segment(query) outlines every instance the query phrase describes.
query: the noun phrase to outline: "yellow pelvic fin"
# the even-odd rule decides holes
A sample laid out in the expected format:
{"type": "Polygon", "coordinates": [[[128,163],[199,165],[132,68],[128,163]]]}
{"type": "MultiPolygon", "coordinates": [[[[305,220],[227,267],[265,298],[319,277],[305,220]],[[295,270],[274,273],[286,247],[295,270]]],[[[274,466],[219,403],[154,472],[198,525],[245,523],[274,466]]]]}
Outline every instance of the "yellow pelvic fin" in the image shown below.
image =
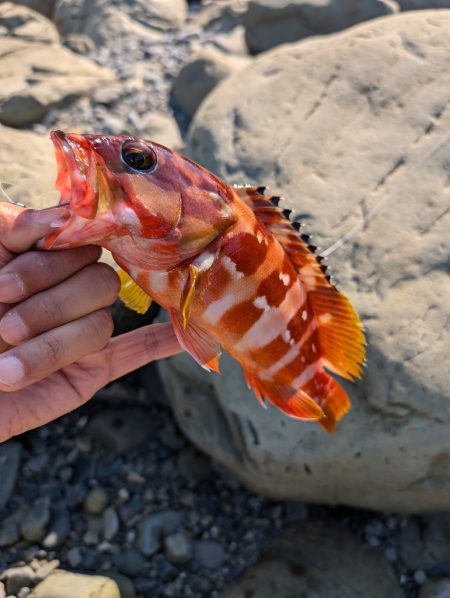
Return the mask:
{"type": "Polygon", "coordinates": [[[185,330],[189,322],[190,315],[192,303],[194,297],[195,291],[195,286],[200,274],[200,269],[192,264],[190,264],[189,269],[189,275],[188,280],[185,286],[181,297],[180,306],[181,322],[185,330]]]}
{"type": "Polygon", "coordinates": [[[148,310],[152,302],[151,297],[131,278],[129,274],[122,269],[119,269],[118,273],[121,283],[121,288],[119,293],[119,297],[125,305],[127,307],[135,311],[140,314],[145,314],[148,310]]]}

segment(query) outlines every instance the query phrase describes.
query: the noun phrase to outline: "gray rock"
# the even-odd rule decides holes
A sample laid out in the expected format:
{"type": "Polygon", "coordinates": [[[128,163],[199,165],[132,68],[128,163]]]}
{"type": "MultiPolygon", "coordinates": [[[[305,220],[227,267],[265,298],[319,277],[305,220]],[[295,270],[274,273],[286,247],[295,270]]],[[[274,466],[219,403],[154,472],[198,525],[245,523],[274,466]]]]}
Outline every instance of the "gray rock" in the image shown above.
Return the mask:
{"type": "Polygon", "coordinates": [[[32,474],[36,474],[41,472],[42,470],[46,468],[48,463],[49,457],[48,453],[43,452],[43,453],[34,456],[29,459],[26,463],[24,467],[32,474]]]}
{"type": "Polygon", "coordinates": [[[106,540],[112,540],[116,535],[119,530],[120,524],[118,515],[116,510],[112,506],[105,509],[103,516],[103,535],[106,540]]]}
{"type": "Polygon", "coordinates": [[[218,50],[211,47],[206,47],[199,50],[192,57],[189,62],[184,65],[174,82],[172,94],[174,104],[181,109],[188,118],[192,118],[201,103],[217,84],[249,63],[247,58],[228,55],[218,50]]]}
{"type": "MultiPolygon", "coordinates": [[[[0,444],[0,479],[2,483],[0,485],[0,513],[8,502],[13,492],[19,468],[21,451],[21,445],[17,442],[11,441],[6,443],[0,444]]],[[[1,129],[0,131],[0,142],[1,140],[1,129]]]]}
{"type": "Polygon", "coordinates": [[[178,532],[168,535],[164,540],[164,551],[165,555],[169,561],[175,564],[180,564],[185,563],[191,560],[193,556],[193,546],[191,542],[184,533],[178,532]]]}
{"type": "Polygon", "coordinates": [[[50,575],[33,589],[33,598],[121,598],[120,592],[117,583],[110,578],[97,575],[86,575],[59,570],[57,570],[50,575]]]}
{"type": "Polygon", "coordinates": [[[419,570],[428,569],[438,564],[443,563],[450,562],[450,514],[442,514],[430,515],[422,517],[420,521],[415,518],[410,518],[406,526],[400,531],[399,538],[400,556],[409,569],[414,570],[419,570]]]}
{"type": "Polygon", "coordinates": [[[361,204],[365,214],[375,209],[373,218],[354,238],[329,258],[341,289],[350,297],[367,327],[368,355],[363,382],[358,385],[345,384],[354,406],[330,438],[313,424],[292,421],[274,408],[262,409],[246,386],[241,369],[228,358],[222,359],[222,376],[207,375],[184,354],[158,364],[182,431],[199,447],[227,466],[255,491],[287,500],[339,503],[395,511],[447,510],[450,487],[448,440],[450,417],[450,370],[441,366],[449,341],[450,280],[448,273],[448,233],[450,215],[443,182],[447,175],[446,138],[443,132],[450,126],[450,112],[444,109],[450,100],[449,45],[450,11],[410,12],[374,21],[330,37],[312,39],[273,50],[224,82],[204,102],[192,123],[188,146],[189,156],[230,182],[269,184],[274,194],[283,193],[287,208],[294,208],[315,235],[314,243],[326,249],[361,220],[361,204]],[[383,65],[396,65],[388,73],[383,65]]]}
{"type": "Polygon", "coordinates": [[[140,129],[140,133],[143,138],[153,140],[166,146],[173,149],[179,149],[182,147],[183,143],[178,125],[173,117],[169,115],[160,113],[151,113],[148,117],[143,119],[140,129]]]}
{"type": "Polygon", "coordinates": [[[58,29],[63,36],[75,34],[80,35],[85,35],[92,39],[97,46],[107,46],[113,44],[114,40],[122,40],[128,38],[151,41],[159,41],[160,37],[159,32],[142,24],[129,16],[127,12],[102,0],[58,0],[54,13],[54,21],[58,29]]]}
{"type": "Polygon", "coordinates": [[[42,543],[45,548],[52,549],[59,547],[63,544],[67,537],[70,530],[70,521],[68,513],[64,511],[59,511],[51,521],[47,534],[42,543]]]}
{"type": "Polygon", "coordinates": [[[119,552],[114,557],[114,562],[117,568],[122,573],[134,577],[140,574],[145,569],[146,563],[145,559],[139,551],[134,548],[130,548],[119,552]]]}
{"type": "Polygon", "coordinates": [[[29,566],[22,566],[18,567],[13,567],[5,571],[3,575],[3,579],[6,585],[6,590],[8,594],[17,594],[21,588],[25,586],[29,587],[34,585],[35,577],[35,571],[29,566]]]}
{"type": "Polygon", "coordinates": [[[220,598],[243,598],[251,596],[262,598],[271,598],[275,596],[306,598],[315,597],[338,598],[377,598],[382,597],[401,598],[403,593],[393,571],[382,555],[368,548],[361,541],[346,530],[327,524],[310,521],[290,526],[282,531],[269,547],[260,563],[252,567],[237,581],[220,593],[220,598]]]}
{"type": "Polygon", "coordinates": [[[87,428],[87,432],[90,437],[103,443],[108,449],[113,450],[119,454],[123,454],[145,442],[148,438],[148,433],[151,428],[151,419],[148,413],[141,409],[131,408],[117,409],[111,409],[106,413],[100,413],[92,418],[89,423],[87,428]]]}
{"type": "Polygon", "coordinates": [[[86,497],[84,504],[85,510],[89,513],[93,515],[98,515],[102,514],[106,507],[109,501],[108,495],[106,491],[100,486],[96,486],[90,490],[86,497]]]}
{"type": "Polygon", "coordinates": [[[15,520],[9,519],[0,523],[0,548],[10,546],[17,542],[20,538],[20,534],[19,523],[15,520]]]}
{"type": "Polygon", "coordinates": [[[396,2],[402,11],[411,10],[438,9],[450,8],[450,0],[396,0],[396,2]]]}
{"type": "Polygon", "coordinates": [[[418,598],[450,598],[450,579],[441,579],[439,580],[430,580],[425,582],[421,588],[419,592],[418,598]]]}
{"type": "Polygon", "coordinates": [[[175,532],[182,526],[184,519],[184,513],[176,511],[162,511],[150,515],[143,518],[139,524],[138,531],[137,545],[143,554],[147,556],[151,556],[160,549],[162,539],[166,536],[175,532]]]}
{"type": "Polygon", "coordinates": [[[211,569],[219,568],[222,564],[225,557],[225,553],[223,547],[217,542],[209,540],[199,540],[194,543],[194,559],[199,566],[211,569]]]}
{"type": "Polygon", "coordinates": [[[357,23],[396,12],[398,8],[394,2],[379,0],[325,0],[250,0],[247,12],[244,17],[247,44],[251,52],[255,54],[268,50],[278,45],[296,41],[312,35],[324,35],[344,29],[357,23]]]}
{"type": "Polygon", "coordinates": [[[75,98],[90,94],[97,87],[112,80],[112,73],[85,58],[74,54],[66,48],[37,42],[31,44],[22,40],[6,37],[0,39],[0,123],[16,127],[28,125],[39,121],[50,108],[75,98]],[[59,59],[55,62],[55,54],[59,59]]]}
{"type": "Polygon", "coordinates": [[[79,547],[75,546],[68,550],[67,554],[67,558],[69,563],[72,568],[76,568],[81,564],[82,560],[82,555],[79,547]]]}
{"type": "Polygon", "coordinates": [[[11,2],[0,3],[0,27],[6,28],[7,35],[29,42],[39,42],[53,44],[59,42],[59,35],[53,23],[37,12],[11,2]]]}
{"type": "Polygon", "coordinates": [[[52,17],[56,0],[14,0],[14,4],[19,4],[29,8],[40,13],[49,18],[52,17]]]}
{"type": "Polygon", "coordinates": [[[50,501],[46,498],[41,498],[36,501],[28,510],[25,514],[20,527],[22,536],[28,541],[33,542],[38,542],[42,540],[46,533],[46,528],[50,518],[50,501]]]}

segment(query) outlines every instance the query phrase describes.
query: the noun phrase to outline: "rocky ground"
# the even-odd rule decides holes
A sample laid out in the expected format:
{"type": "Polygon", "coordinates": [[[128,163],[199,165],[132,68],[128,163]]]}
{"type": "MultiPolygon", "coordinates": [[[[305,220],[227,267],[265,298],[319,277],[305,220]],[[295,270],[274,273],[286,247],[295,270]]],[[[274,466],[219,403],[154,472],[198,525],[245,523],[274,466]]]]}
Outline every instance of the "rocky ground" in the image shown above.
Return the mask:
{"type": "MultiPolygon", "coordinates": [[[[371,413],[355,405],[357,437],[349,427],[336,435],[336,445],[326,445],[322,435],[304,439],[303,452],[292,449],[303,432],[281,428],[287,443],[269,444],[275,416],[264,414],[253,432],[247,424],[250,412],[215,407],[222,397],[232,405],[227,385],[203,396],[204,382],[181,361],[168,361],[162,368],[164,387],[153,365],[105,389],[76,413],[0,447],[0,598],[164,597],[263,598],[277,596],[450,598],[450,521],[447,514],[411,516],[332,506],[335,501],[367,506],[396,504],[404,513],[445,508],[448,461],[442,427],[413,438],[416,446],[427,447],[436,440],[436,452],[423,448],[423,457],[432,463],[424,485],[393,488],[383,496],[376,484],[388,488],[376,457],[382,450],[399,465],[392,478],[418,466],[416,459],[401,461],[399,446],[424,426],[415,419],[409,431],[402,418],[409,409],[419,414],[423,395],[411,393],[410,403],[391,405],[381,390],[362,393],[371,413]],[[296,498],[288,502],[272,501],[248,490],[218,462],[195,450],[188,436],[254,487],[296,498]],[[389,435],[361,457],[361,444],[378,436],[380,428],[389,435]],[[182,419],[180,405],[191,404],[199,428],[182,419]],[[314,446],[315,441],[334,450],[332,458],[314,446]],[[329,504],[322,506],[301,502],[298,495],[329,504]],[[308,452],[320,474],[304,460],[308,452]],[[246,437],[259,438],[262,442],[255,447],[246,437]],[[276,465],[271,471],[265,448],[276,465]],[[174,408],[183,431],[174,422],[174,408]]],[[[254,56],[284,43],[342,30],[359,22],[418,8],[446,8],[450,2],[343,0],[316,3],[230,0],[186,4],[185,0],[95,0],[49,0],[45,2],[0,2],[0,124],[0,179],[7,194],[40,207],[49,201],[47,174],[53,159],[40,137],[52,128],[142,135],[187,151],[223,175],[279,184],[293,196],[299,154],[315,174],[300,173],[310,200],[323,206],[318,175],[334,172],[327,187],[350,203],[354,188],[375,187],[381,172],[402,155],[394,142],[408,136],[398,123],[401,106],[420,157],[431,148],[420,146],[421,130],[430,140],[445,120],[446,55],[428,29],[438,30],[439,12],[406,26],[382,25],[380,31],[336,41],[333,51],[318,45],[304,55],[301,41],[274,59],[264,57],[239,80],[241,70],[255,61],[254,56]],[[378,65],[371,63],[373,82],[368,87],[349,56],[357,42],[360,65],[366,39],[378,39],[380,46],[367,49],[368,56],[383,56],[378,65]],[[380,125],[361,115],[358,138],[368,142],[356,147],[342,132],[361,98],[371,116],[387,113],[380,125]],[[289,136],[279,139],[277,114],[293,106],[304,89],[299,109],[290,114],[289,136]],[[395,84],[375,76],[388,64],[398,64],[403,51],[411,62],[395,72],[395,84]],[[40,158],[32,175],[23,154],[26,147],[40,158]],[[365,158],[364,166],[347,182],[344,175],[350,164],[365,158]],[[261,98],[273,93],[270,107],[249,101],[258,88],[261,98]],[[282,143],[284,163],[262,148],[282,143]],[[310,149],[309,155],[292,141],[292,125],[310,149]],[[305,65],[305,81],[288,71],[296,61],[305,65]],[[404,95],[393,99],[386,91],[394,88],[404,95]],[[284,68],[276,86],[269,80],[284,68]],[[420,89],[430,89],[429,100],[421,96],[420,89]],[[382,157],[373,154],[373,146],[382,147],[382,157]],[[322,65],[319,74],[310,67],[313,63],[322,65]],[[316,138],[323,144],[314,155],[316,138]],[[412,109],[405,99],[414,96],[412,109]],[[413,79],[417,88],[406,87],[413,79]]],[[[342,280],[355,293],[384,296],[381,284],[359,283],[353,272],[342,267],[342,280]]],[[[351,267],[360,270],[383,258],[351,255],[351,267]]],[[[373,327],[372,346],[392,357],[381,341],[392,336],[373,327]]],[[[411,280],[410,264],[419,261],[415,253],[401,248],[407,264],[396,264],[411,280]]],[[[435,172],[420,175],[443,183],[447,163],[434,161],[435,172]]],[[[382,371],[371,378],[375,389],[389,362],[378,356],[374,361],[382,371]]],[[[445,237],[433,238],[424,254],[439,246],[445,261],[445,237]]],[[[394,351],[406,365],[412,359],[399,342],[394,351]]],[[[360,299],[369,324],[381,318],[360,299]]],[[[393,364],[401,379],[396,390],[407,388],[411,380],[393,364]]],[[[431,358],[432,378],[443,383],[436,360],[431,358]]],[[[443,297],[449,281],[433,280],[426,287],[438,286],[443,297]]],[[[320,222],[329,224],[329,211],[320,212],[319,232],[327,239],[320,222]]],[[[401,224],[423,219],[411,208],[401,224]]],[[[430,313],[438,313],[441,330],[444,311],[437,300],[430,313]]],[[[421,276],[432,268],[421,254],[421,276]]],[[[405,297],[390,295],[394,304],[401,304],[405,297]]],[[[364,239],[370,249],[376,244],[370,235],[364,239]]],[[[242,397],[238,380],[234,397],[242,397]]],[[[237,376],[231,368],[228,380],[237,376]]]]}

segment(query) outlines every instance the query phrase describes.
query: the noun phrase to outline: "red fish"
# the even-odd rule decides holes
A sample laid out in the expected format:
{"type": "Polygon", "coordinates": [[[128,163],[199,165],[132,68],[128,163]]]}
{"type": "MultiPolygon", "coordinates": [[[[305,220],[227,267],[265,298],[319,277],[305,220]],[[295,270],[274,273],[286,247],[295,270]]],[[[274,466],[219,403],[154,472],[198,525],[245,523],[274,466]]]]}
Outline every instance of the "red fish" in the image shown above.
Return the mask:
{"type": "Polygon", "coordinates": [[[348,299],[335,288],[305,235],[299,233],[299,224],[289,220],[289,211],[278,207],[279,198],[265,195],[264,187],[236,187],[227,184],[197,164],[159,144],[125,136],[116,136],[65,134],[57,131],[51,134],[55,148],[59,174],[56,185],[61,194],[61,203],[69,204],[71,219],[42,242],[44,248],[66,248],[88,244],[98,244],[110,250],[119,266],[131,276],[122,275],[124,301],[138,310],[149,305],[149,295],[168,311],[180,344],[200,364],[208,370],[219,371],[219,358],[222,346],[243,368],[247,382],[263,405],[268,401],[289,415],[303,420],[315,420],[327,430],[332,430],[351,405],[347,395],[329,371],[350,380],[360,376],[364,355],[364,337],[358,317],[348,299]]]}

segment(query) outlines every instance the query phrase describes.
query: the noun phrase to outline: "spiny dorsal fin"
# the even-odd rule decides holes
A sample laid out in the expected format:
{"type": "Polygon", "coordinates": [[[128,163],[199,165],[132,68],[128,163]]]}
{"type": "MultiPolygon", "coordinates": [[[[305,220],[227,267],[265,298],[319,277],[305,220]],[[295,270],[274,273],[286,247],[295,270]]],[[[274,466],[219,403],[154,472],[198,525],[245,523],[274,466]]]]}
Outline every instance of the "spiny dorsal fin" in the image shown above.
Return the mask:
{"type": "Polygon", "coordinates": [[[264,195],[266,187],[234,187],[238,197],[250,206],[260,222],[266,226],[279,241],[289,256],[306,290],[318,322],[319,337],[325,367],[349,380],[360,376],[365,353],[365,340],[361,324],[355,311],[347,297],[340,293],[332,283],[322,257],[314,253],[317,248],[310,243],[310,236],[299,233],[301,225],[290,220],[291,210],[279,208],[278,204],[281,198],[277,196],[264,195]]]}

